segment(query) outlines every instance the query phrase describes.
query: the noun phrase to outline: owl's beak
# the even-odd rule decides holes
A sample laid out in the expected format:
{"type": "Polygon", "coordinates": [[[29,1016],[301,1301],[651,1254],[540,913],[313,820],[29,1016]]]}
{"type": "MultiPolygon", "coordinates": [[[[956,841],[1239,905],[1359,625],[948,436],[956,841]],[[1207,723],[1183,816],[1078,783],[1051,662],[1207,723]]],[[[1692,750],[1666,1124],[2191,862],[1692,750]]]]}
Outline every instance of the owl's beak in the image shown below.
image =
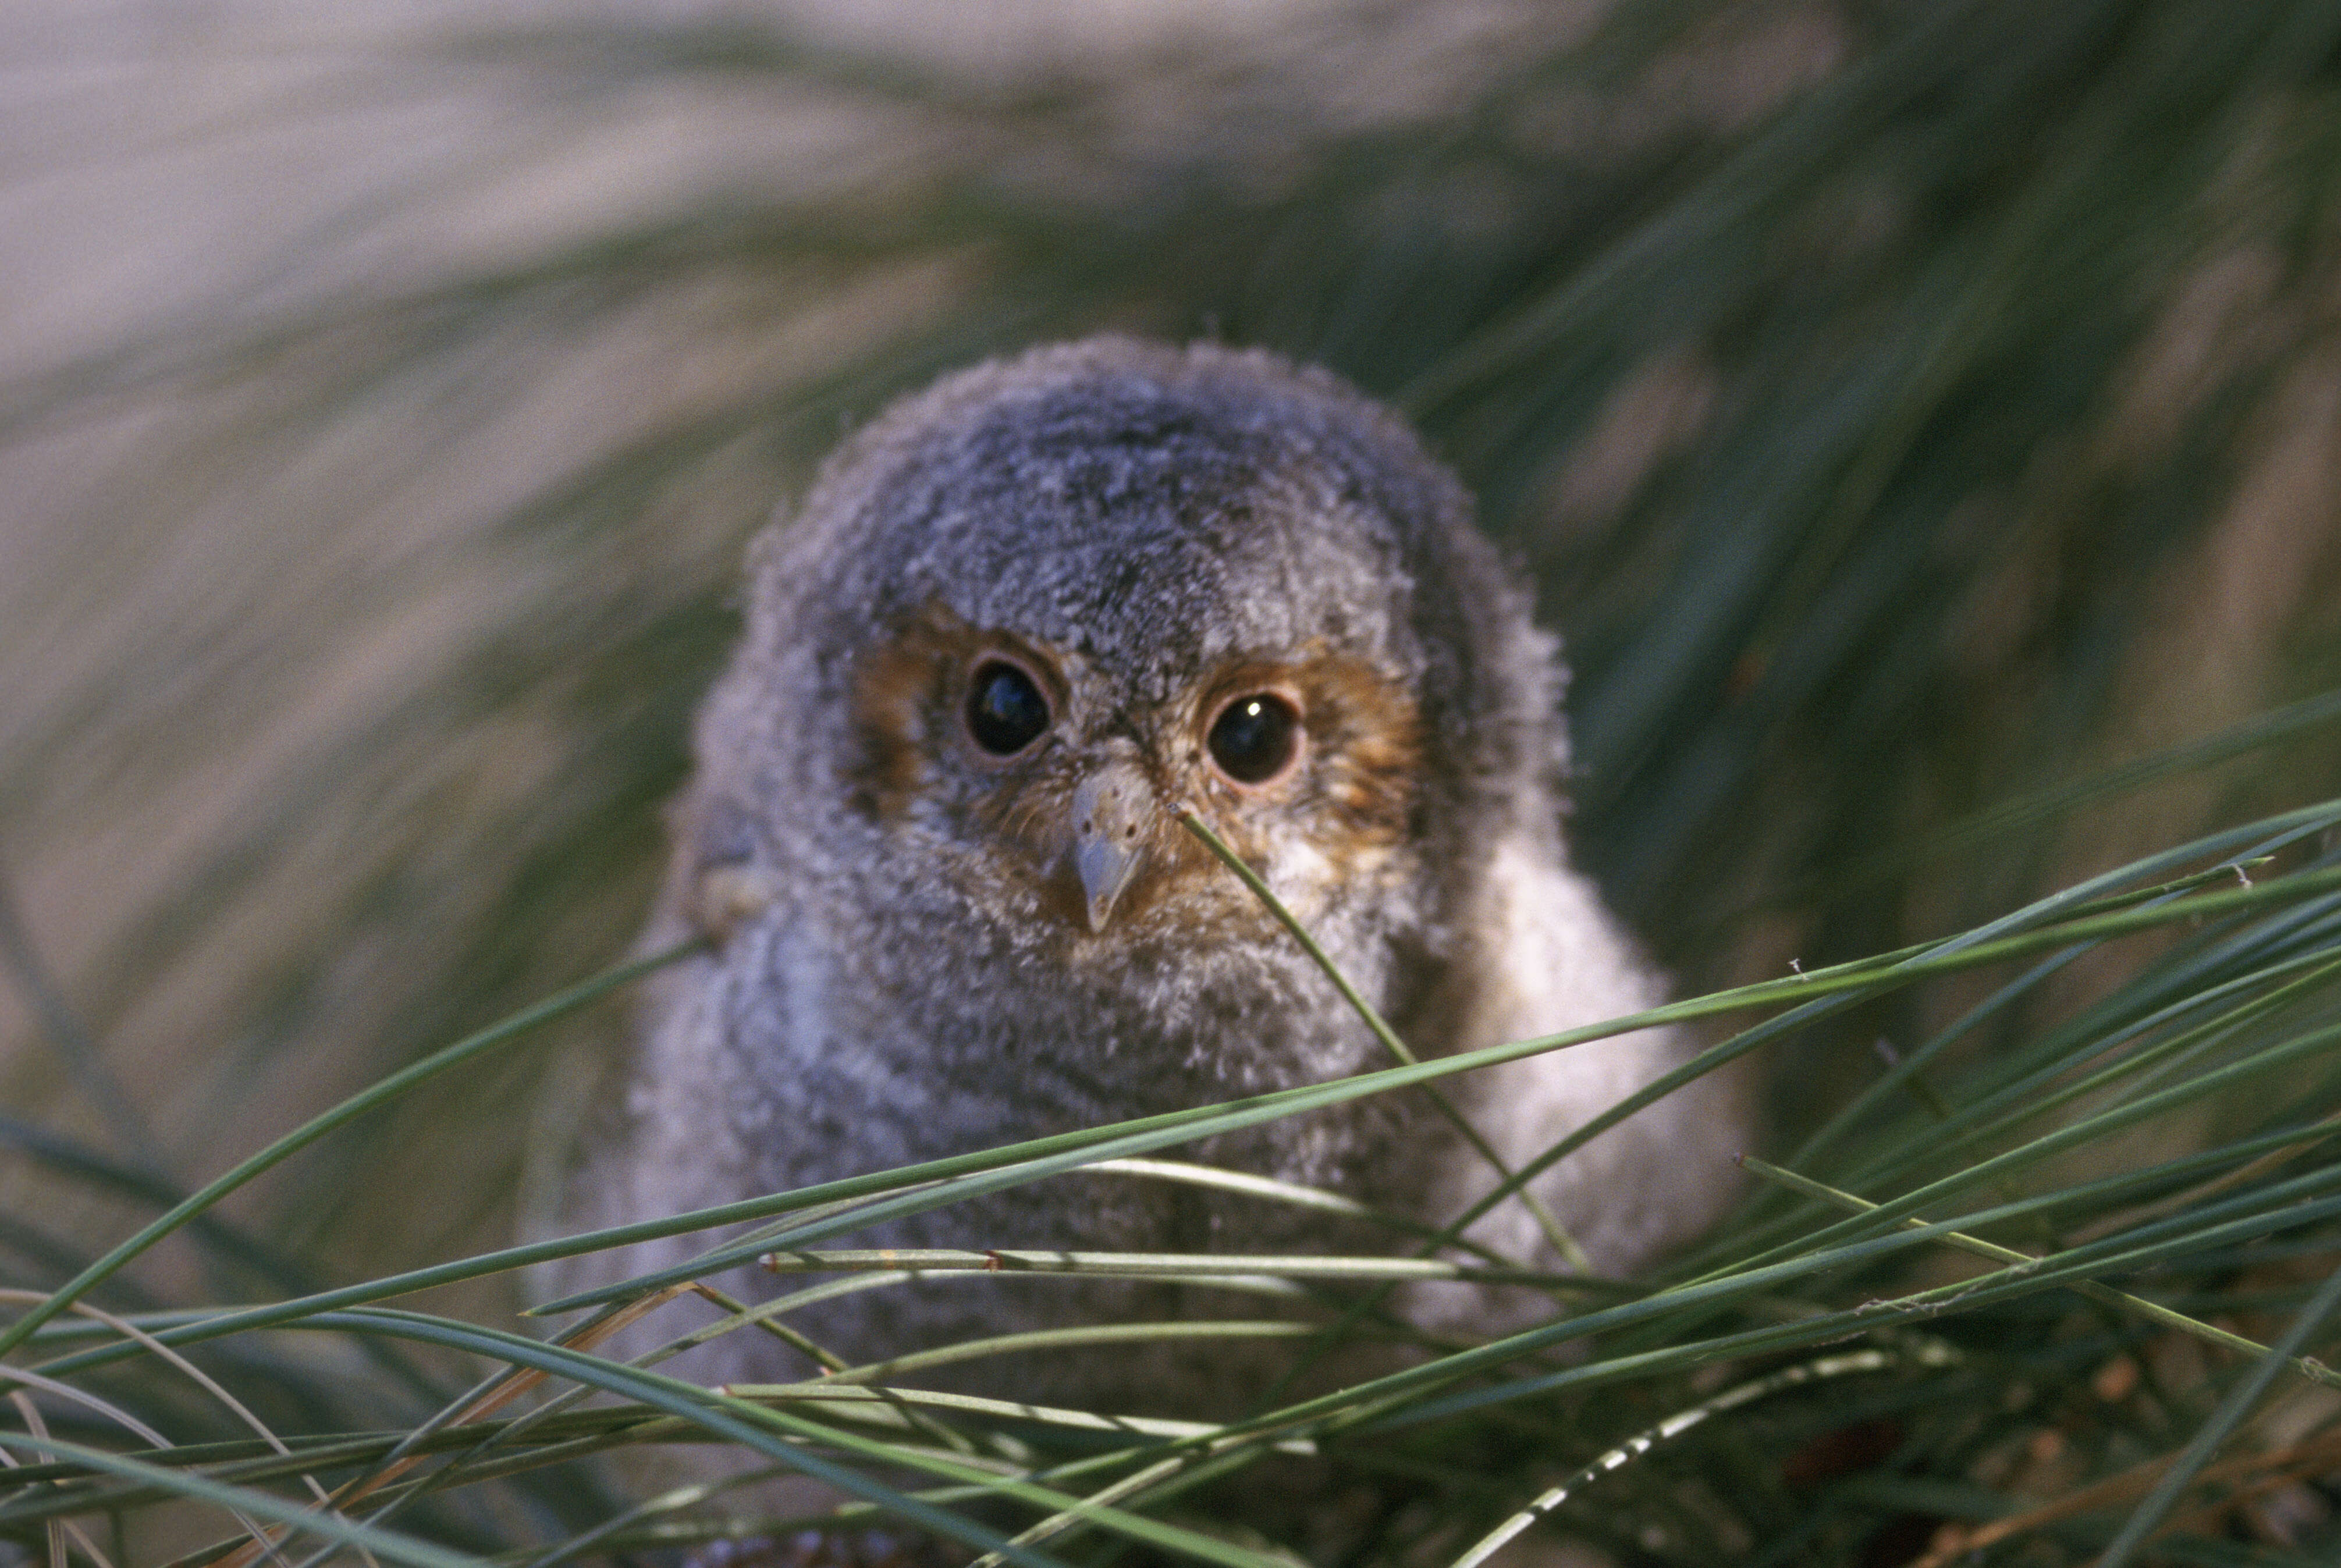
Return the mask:
{"type": "Polygon", "coordinates": [[[1143,860],[1151,825],[1145,815],[1153,797],[1141,774],[1125,763],[1103,766],[1084,778],[1073,792],[1071,863],[1081,888],[1091,932],[1102,932],[1115,905],[1143,860]]]}

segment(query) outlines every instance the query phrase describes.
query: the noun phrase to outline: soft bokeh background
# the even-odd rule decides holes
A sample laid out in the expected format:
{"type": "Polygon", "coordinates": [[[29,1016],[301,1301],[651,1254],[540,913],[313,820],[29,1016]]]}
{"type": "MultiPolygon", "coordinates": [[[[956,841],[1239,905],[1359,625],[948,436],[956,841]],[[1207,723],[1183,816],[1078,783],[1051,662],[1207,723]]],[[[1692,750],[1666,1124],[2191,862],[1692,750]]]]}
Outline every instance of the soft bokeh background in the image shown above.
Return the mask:
{"type": "MultiPolygon", "coordinates": [[[[993,0],[982,5],[27,3],[0,15],[0,863],[15,934],[0,997],[0,1276],[39,1281],[144,1212],[130,1186],[198,1179],[385,1069],[623,954],[646,902],[691,708],[727,646],[739,548],[842,429],[944,366],[1101,326],[1265,344],[1330,365],[1405,407],[1466,480],[1572,650],[1579,853],[1689,989],[1938,936],[2215,822],[2329,793],[2341,751],[2324,708],[2282,720],[2270,744],[2117,789],[2088,780],[2341,684],[2341,5],[2210,0],[1582,0],[1579,4],[993,0]]],[[[318,1148],[248,1197],[240,1217],[323,1277],[493,1242],[622,1008],[318,1148]]],[[[1908,1038],[1960,999],[1957,987],[1883,1008],[1774,1064],[1779,1119],[1795,1126],[1874,1072],[1873,1037],[1908,1038]]],[[[143,1277],[162,1292],[199,1276],[187,1247],[143,1277]]],[[[2038,1006],[2063,1007],[2106,978],[2085,965],[2038,1006]]]]}

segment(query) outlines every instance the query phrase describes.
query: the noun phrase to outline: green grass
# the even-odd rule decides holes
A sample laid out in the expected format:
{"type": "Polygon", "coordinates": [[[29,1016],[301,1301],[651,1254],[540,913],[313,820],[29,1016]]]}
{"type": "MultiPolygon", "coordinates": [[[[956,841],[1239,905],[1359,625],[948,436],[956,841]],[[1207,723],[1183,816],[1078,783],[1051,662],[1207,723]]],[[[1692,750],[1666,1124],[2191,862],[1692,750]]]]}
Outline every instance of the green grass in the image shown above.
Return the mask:
{"type": "MultiPolygon", "coordinates": [[[[880,1514],[1022,1563],[1091,1561],[1115,1542],[1244,1568],[1280,1559],[1213,1526],[1207,1480],[1296,1446],[1403,1496],[1358,1548],[1397,1560],[1475,1563],[1524,1527],[1559,1528],[1645,1562],[1854,1554],[1904,1519],[1983,1523],[2022,1513],[1994,1457],[2046,1432],[2083,1464],[2066,1488],[2146,1473],[2157,1485],[2143,1503],[2062,1522],[2060,1539],[2143,1543],[2256,1410],[2293,1404],[2321,1432],[2341,1407],[2309,1392],[2341,1381],[2309,1355],[2328,1344],[2341,1206],[2341,856],[2313,848],[2341,821],[2338,802],[2248,824],[2131,865],[1974,931],[1897,953],[1707,996],[1566,1035],[999,1149],[648,1224],[508,1249],[261,1306],[211,1305],[76,1319],[75,1300],[301,1143],[498,1047],[648,965],[592,981],[371,1089],[236,1167],[14,1320],[5,1335],[47,1412],[47,1431],[5,1439],[23,1467],[0,1521],[18,1539],[188,1500],[254,1521],[291,1523],[298,1554],[345,1544],[397,1563],[516,1562],[785,1527],[700,1510],[692,1490],[594,1523],[486,1528],[567,1487],[573,1521],[597,1503],[575,1462],[651,1443],[723,1442],[831,1484],[880,1514]],[[985,1255],[834,1253],[814,1245],[886,1217],[1106,1162],[1158,1154],[1236,1126],[1659,1021],[1728,1020],[1739,1027],[1689,1070],[1783,1045],[1837,1011],[1976,971],[2025,988],[2075,957],[2159,936],[2167,946],[2132,978],[2026,1047],[1938,1072],[1915,1095],[1923,1049],[1880,1076],[1868,1108],[1781,1166],[1749,1160],[1763,1182],[1698,1253],[1628,1288],[1599,1290],[1427,1239],[1379,1256],[985,1255]],[[944,1348],[811,1383],[715,1392],[659,1374],[656,1362],[717,1332],[760,1332],[831,1284],[751,1310],[713,1296],[714,1320],[629,1365],[592,1354],[615,1313],[673,1300],[693,1276],[768,1253],[789,1272],[885,1289],[925,1267],[1240,1283],[1260,1293],[1257,1321],[1102,1325],[944,1348]],[[1291,1305],[1363,1305],[1394,1278],[1495,1279],[1551,1293],[1550,1321],[1487,1344],[1426,1344],[1416,1365],[1221,1424],[1131,1421],[919,1391],[920,1367],[1016,1348],[1200,1335],[1322,1337],[1291,1305]],[[324,1380],[357,1363],[314,1355],[321,1338],[459,1351],[487,1380],[403,1432],[304,1425],[269,1438],[172,1444],[106,1401],[143,1407],[186,1375],[164,1347],[228,1346],[264,1331],[298,1335],[285,1360],[324,1380]],[[534,1318],[474,1320],[381,1305],[423,1287],[641,1238],[756,1218],[773,1223],[682,1268],[547,1305],[534,1318]],[[2114,1365],[2167,1360],[2177,1338],[2210,1347],[2183,1381],[2151,1372],[2106,1397],[2090,1392],[2114,1365]],[[1867,1462],[1812,1479],[1831,1433],[1891,1433],[1867,1462]],[[2256,1284],[2249,1317],[2200,1309],[2244,1280],[2256,1284]],[[337,1489],[343,1506],[316,1513],[294,1484],[304,1475],[337,1489]],[[2114,1139],[2139,1126],[2164,1132],[2154,1158],[2114,1139]],[[563,1387],[599,1391],[592,1406],[541,1395],[563,1387]],[[1941,1277],[1953,1253],[1985,1260],[1941,1277]]],[[[2281,1473],[2304,1434],[2273,1451],[2236,1439],[2245,1477],[2281,1473]]],[[[1141,1179],[1190,1173],[1156,1164],[1123,1168],[1141,1179]]]]}

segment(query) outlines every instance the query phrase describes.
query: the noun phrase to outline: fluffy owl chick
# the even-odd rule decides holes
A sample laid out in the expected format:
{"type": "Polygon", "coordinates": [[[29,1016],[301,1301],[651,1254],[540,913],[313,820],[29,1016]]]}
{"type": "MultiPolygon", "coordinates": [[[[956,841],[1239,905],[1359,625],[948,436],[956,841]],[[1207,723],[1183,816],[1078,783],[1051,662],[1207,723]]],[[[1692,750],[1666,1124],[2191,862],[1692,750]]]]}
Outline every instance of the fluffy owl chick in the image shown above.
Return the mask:
{"type": "MultiPolygon", "coordinates": [[[[716,948],[661,976],[605,1121],[587,1137],[567,1216],[573,1227],[646,1218],[1027,1138],[1336,1078],[1392,1064],[1366,1027],[1255,898],[1175,820],[1189,807],[1249,861],[1420,1055],[1441,1055],[1602,1019],[1653,1005],[1659,987],[1562,851],[1560,670],[1521,588],[1469,522],[1467,496],[1395,417],[1330,376],[1260,353],[1098,338],[975,367],[894,405],[831,459],[800,511],[758,543],[744,643],[704,709],[655,942],[705,928],[716,948]]],[[[865,1233],[869,1245],[1210,1251],[1390,1250],[1389,1233],[1336,1234],[1321,1213],[1121,1174],[1060,1177],[865,1233]]],[[[1623,1271],[1709,1221],[1728,1186],[1740,1116],[1728,1089],[1699,1084],[1600,1137],[1541,1179],[1538,1190],[1599,1267],[1623,1271]]],[[[1444,1222],[1499,1179],[1419,1090],[1280,1121],[1185,1151],[1186,1157],[1337,1192],[1416,1219],[1444,1222]]],[[[791,1320],[851,1363],[1052,1323],[1262,1314],[1256,1295],[992,1275],[853,1294],[791,1320]]],[[[1201,1352],[1111,1350],[965,1364],[934,1381],[1093,1408],[1201,1414],[1241,1405],[1290,1342],[1246,1352],[1218,1341],[1201,1352]]],[[[1680,1039],[1657,1032],[1592,1044],[1446,1081],[1447,1094],[1508,1162],[1519,1164],[1683,1057],[1680,1039]]],[[[740,1333],[698,1352],[702,1377],[769,1381],[808,1370],[771,1336],[740,1333]]],[[[1513,1200],[1473,1232],[1512,1257],[1553,1262],[1532,1215],[1513,1200]]],[[[563,1284],[610,1279],[690,1256],[703,1236],[587,1260],[563,1284]]],[[[1474,1294],[1420,1305],[1453,1326],[1492,1326],[1501,1305],[1474,1294]]]]}

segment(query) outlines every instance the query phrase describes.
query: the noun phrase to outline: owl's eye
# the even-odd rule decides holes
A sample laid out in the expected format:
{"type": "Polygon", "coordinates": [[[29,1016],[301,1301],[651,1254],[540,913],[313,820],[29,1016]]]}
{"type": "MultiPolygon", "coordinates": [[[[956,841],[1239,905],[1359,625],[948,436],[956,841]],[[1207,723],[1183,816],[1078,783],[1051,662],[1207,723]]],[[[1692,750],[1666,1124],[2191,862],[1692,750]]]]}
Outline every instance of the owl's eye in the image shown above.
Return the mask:
{"type": "Polygon", "coordinates": [[[1300,730],[1300,715],[1291,702],[1271,691],[1240,696],[1226,705],[1210,726],[1207,739],[1212,759],[1226,775],[1240,784],[1258,785],[1272,780],[1288,768],[1298,750],[1300,730]]]}
{"type": "Polygon", "coordinates": [[[1021,751],[1048,729],[1051,719],[1047,699],[1027,671],[999,659],[980,663],[971,678],[965,712],[968,730],[982,750],[1003,759],[1021,751]]]}

